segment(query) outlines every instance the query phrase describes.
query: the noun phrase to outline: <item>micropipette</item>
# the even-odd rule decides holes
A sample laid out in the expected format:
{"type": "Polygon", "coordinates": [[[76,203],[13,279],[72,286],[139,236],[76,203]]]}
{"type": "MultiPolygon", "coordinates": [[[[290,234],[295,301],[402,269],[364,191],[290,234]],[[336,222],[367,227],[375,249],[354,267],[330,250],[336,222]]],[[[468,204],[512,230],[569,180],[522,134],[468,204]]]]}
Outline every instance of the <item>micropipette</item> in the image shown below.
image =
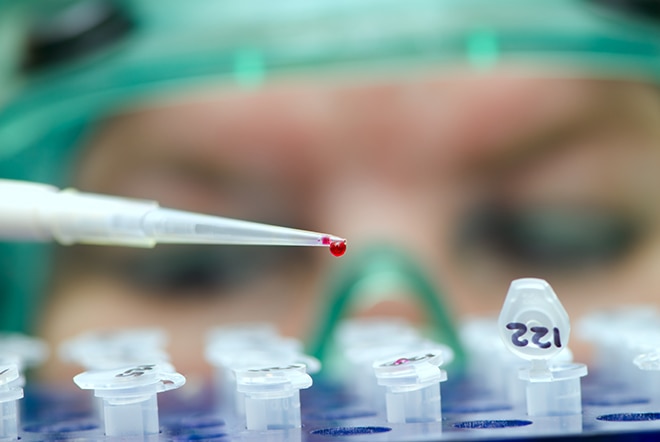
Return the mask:
{"type": "Polygon", "coordinates": [[[81,192],[72,189],[60,190],[51,185],[0,179],[0,239],[44,241],[53,239],[65,245],[77,243],[142,247],[152,247],[159,243],[312,246],[327,246],[336,257],[342,255],[345,250],[346,240],[334,235],[170,209],[160,207],[157,202],[81,192]]]}

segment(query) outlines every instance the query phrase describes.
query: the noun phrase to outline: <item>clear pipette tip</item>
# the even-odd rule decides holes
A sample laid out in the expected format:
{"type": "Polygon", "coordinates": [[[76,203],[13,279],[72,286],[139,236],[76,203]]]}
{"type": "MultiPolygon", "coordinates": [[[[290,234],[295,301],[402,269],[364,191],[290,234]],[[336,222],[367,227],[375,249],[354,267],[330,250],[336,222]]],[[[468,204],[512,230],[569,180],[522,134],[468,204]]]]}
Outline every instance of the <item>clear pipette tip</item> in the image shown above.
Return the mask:
{"type": "Polygon", "coordinates": [[[338,256],[343,255],[346,249],[346,239],[334,235],[229,218],[194,213],[169,209],[160,208],[147,213],[143,221],[143,227],[146,233],[160,243],[234,244],[257,245],[304,246],[328,246],[333,255],[338,256]]]}

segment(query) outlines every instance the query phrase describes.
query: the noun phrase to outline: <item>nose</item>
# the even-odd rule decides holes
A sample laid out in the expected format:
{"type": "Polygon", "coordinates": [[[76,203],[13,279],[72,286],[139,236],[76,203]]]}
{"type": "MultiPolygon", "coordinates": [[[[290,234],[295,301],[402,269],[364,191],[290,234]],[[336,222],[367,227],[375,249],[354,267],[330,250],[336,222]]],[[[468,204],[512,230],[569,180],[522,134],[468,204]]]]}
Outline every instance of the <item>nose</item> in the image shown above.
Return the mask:
{"type": "Polygon", "coordinates": [[[382,242],[396,244],[402,248],[412,250],[428,259],[438,249],[430,244],[439,244],[444,228],[444,217],[438,217],[438,206],[433,203],[442,198],[440,190],[412,181],[398,181],[392,177],[384,176],[381,170],[367,166],[348,166],[340,176],[326,180],[314,201],[313,212],[317,218],[317,224],[326,230],[348,239],[349,252],[367,245],[382,242]]]}
{"type": "MultiPolygon", "coordinates": [[[[319,359],[332,358],[326,351],[333,347],[333,335],[336,327],[343,318],[362,316],[396,316],[429,329],[431,337],[455,348],[459,360],[461,354],[456,331],[438,282],[443,253],[439,251],[449,230],[453,209],[450,186],[445,186],[441,179],[426,167],[417,169],[392,156],[370,160],[369,154],[378,152],[353,140],[353,151],[341,158],[347,147],[336,148],[336,157],[326,158],[326,169],[315,176],[318,187],[309,213],[313,213],[319,226],[327,231],[346,238],[348,246],[345,256],[333,262],[335,269],[325,295],[320,297],[324,302],[309,349],[319,359]]],[[[399,152],[405,152],[409,146],[401,145],[399,152]]]]}
{"type": "Polygon", "coordinates": [[[414,302],[407,293],[403,292],[389,293],[379,293],[375,294],[366,292],[365,295],[356,299],[358,305],[354,306],[350,315],[357,318],[396,318],[403,319],[406,323],[415,324],[423,324],[426,320],[426,316],[421,306],[414,302]]]}

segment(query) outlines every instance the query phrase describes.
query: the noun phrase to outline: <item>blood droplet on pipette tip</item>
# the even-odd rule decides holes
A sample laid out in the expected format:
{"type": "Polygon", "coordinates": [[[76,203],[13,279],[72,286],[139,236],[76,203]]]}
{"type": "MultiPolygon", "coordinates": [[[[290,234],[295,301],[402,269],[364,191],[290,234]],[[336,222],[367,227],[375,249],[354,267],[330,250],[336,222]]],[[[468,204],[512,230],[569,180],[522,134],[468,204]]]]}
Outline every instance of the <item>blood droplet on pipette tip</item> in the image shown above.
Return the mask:
{"type": "Polygon", "coordinates": [[[330,253],[335,256],[338,257],[342,256],[345,253],[346,249],[346,240],[338,240],[330,242],[329,247],[330,253]]]}

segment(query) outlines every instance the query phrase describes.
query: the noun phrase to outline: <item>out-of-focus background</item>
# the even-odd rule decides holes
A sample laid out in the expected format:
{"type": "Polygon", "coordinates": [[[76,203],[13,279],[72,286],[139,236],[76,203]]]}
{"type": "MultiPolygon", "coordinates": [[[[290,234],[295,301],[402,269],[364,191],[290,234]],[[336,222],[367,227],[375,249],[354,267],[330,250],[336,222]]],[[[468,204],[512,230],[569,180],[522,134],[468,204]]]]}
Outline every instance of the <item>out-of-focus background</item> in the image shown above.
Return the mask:
{"type": "MultiPolygon", "coordinates": [[[[528,276],[549,280],[570,315],[575,320],[592,311],[622,304],[656,304],[660,280],[660,207],[656,202],[660,184],[660,9],[651,2],[564,0],[320,1],[26,0],[0,2],[0,177],[41,182],[92,192],[155,200],[162,206],[336,234],[348,238],[348,253],[340,260],[315,248],[232,246],[162,246],[145,250],[80,245],[66,246],[5,242],[0,245],[0,328],[40,336],[53,347],[84,330],[161,326],[169,332],[173,362],[182,373],[204,375],[208,369],[203,360],[204,333],[215,325],[272,321],[283,334],[301,338],[320,355],[338,317],[391,314],[426,326],[461,352],[456,330],[470,316],[497,314],[512,279],[528,276]]],[[[77,370],[52,358],[43,376],[56,379],[77,370]]],[[[572,345],[577,358],[587,359],[590,351],[574,335],[572,345]]]]}

